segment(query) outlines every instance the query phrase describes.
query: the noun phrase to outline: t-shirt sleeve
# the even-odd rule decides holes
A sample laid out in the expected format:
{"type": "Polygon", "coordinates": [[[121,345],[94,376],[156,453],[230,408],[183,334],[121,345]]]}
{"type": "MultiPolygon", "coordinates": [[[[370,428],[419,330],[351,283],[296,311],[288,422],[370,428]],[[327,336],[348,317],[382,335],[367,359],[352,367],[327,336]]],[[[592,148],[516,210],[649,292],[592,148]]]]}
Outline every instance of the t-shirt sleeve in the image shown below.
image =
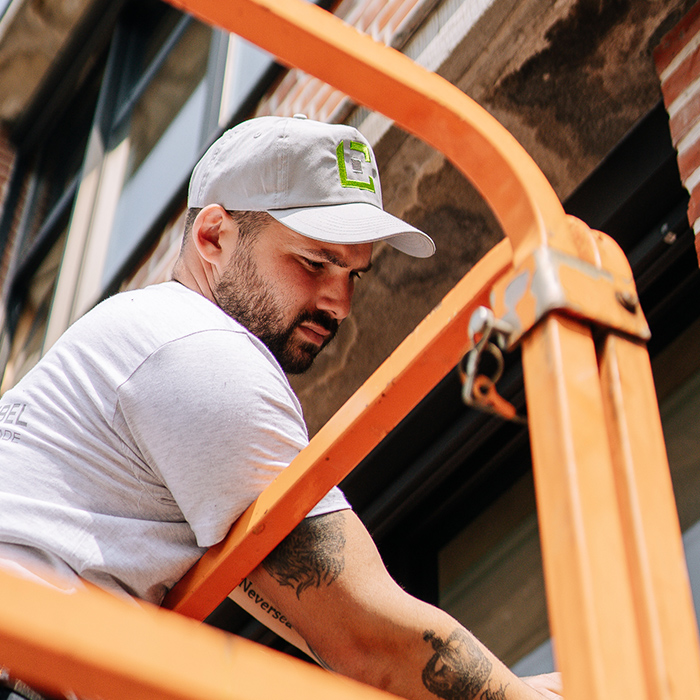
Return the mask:
{"type": "MultiPolygon", "coordinates": [[[[142,460],[167,488],[194,532],[199,546],[208,547],[223,539],[233,522],[308,442],[307,432],[298,400],[278,366],[243,332],[215,330],[196,333],[166,344],[151,355],[118,389],[118,409],[142,460]]],[[[335,489],[312,511],[313,515],[349,507],[340,491],[335,489]]]]}

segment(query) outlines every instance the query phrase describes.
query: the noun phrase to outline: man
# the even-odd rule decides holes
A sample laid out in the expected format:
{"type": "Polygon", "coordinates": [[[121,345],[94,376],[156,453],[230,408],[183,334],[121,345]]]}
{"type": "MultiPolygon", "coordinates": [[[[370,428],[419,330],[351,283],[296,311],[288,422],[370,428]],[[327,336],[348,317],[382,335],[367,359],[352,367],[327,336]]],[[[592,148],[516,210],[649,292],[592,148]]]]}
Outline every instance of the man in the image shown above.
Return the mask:
{"type": "MultiPolygon", "coordinates": [[[[385,240],[409,254],[428,257],[435,248],[429,237],[382,210],[380,184],[370,146],[354,128],[305,120],[267,117],[246,122],[223,135],[197,164],[190,183],[188,219],[181,253],[171,282],[110,298],[72,326],[22,382],[1,399],[0,414],[13,439],[0,442],[0,564],[22,575],[78,587],[84,578],[114,593],[159,603],[166,592],[209,547],[221,540],[237,517],[308,442],[301,408],[284,374],[305,371],[349,312],[355,279],[370,268],[373,241],[385,240]]],[[[327,667],[409,698],[556,698],[557,677],[539,677],[523,684],[448,615],[407,595],[389,578],[366,531],[336,487],[246,581],[284,617],[283,632],[327,667]]]]}

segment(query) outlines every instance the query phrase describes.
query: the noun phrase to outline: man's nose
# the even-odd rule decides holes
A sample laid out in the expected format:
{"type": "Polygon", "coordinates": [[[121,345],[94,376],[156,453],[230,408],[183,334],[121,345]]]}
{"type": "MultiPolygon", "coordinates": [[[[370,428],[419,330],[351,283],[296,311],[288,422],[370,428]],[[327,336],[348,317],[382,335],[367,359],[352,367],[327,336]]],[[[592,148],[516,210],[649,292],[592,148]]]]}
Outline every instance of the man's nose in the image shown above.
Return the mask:
{"type": "Polygon", "coordinates": [[[353,292],[353,280],[348,278],[342,278],[339,277],[326,280],[322,288],[316,305],[318,309],[325,311],[331,314],[336,320],[341,321],[348,316],[350,311],[353,292]]]}

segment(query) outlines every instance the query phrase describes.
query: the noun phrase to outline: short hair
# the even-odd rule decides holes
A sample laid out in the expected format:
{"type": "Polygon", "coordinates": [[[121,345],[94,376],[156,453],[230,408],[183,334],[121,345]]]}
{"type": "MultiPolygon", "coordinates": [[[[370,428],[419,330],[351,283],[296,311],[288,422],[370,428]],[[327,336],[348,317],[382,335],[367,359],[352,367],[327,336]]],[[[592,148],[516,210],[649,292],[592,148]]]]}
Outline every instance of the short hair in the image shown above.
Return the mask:
{"type": "MultiPolygon", "coordinates": [[[[266,211],[245,211],[235,210],[233,211],[225,210],[231,217],[238,227],[241,239],[251,243],[263,227],[274,220],[266,211]]],[[[189,208],[186,215],[183,239],[183,246],[190,236],[195,219],[203,208],[189,208]]]]}

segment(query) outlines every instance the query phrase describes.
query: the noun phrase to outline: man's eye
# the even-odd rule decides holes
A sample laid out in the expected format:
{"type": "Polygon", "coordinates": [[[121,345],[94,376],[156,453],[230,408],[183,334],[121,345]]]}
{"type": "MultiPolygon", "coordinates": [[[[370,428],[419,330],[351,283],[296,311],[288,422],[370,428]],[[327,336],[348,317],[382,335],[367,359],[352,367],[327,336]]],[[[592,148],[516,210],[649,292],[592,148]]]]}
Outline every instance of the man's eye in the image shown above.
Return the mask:
{"type": "Polygon", "coordinates": [[[302,258],[303,263],[310,269],[315,271],[319,271],[323,269],[324,263],[320,261],[317,261],[306,258],[302,258]]]}

